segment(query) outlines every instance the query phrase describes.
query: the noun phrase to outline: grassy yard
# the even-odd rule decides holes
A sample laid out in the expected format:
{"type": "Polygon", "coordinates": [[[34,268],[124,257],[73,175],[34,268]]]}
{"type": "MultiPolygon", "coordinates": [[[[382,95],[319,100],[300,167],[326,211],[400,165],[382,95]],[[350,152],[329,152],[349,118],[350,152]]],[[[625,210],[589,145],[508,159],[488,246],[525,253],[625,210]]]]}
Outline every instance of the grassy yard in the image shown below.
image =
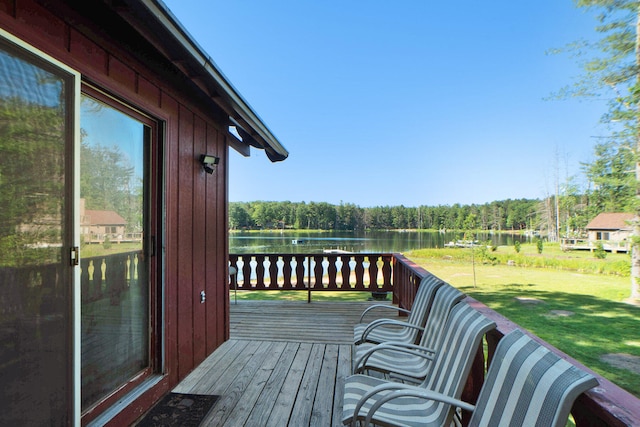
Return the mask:
{"type": "MultiPolygon", "coordinates": [[[[412,260],[434,274],[497,311],[635,395],[640,396],[640,338],[640,307],[630,305],[624,302],[630,291],[630,278],[617,275],[605,266],[628,261],[628,255],[610,255],[604,260],[597,260],[588,252],[568,254],[544,249],[542,256],[530,248],[525,248],[531,257],[546,258],[553,266],[545,268],[509,266],[502,262],[494,265],[480,263],[476,253],[475,282],[470,249],[459,249],[456,256],[432,250],[420,250],[405,254],[412,260]],[[603,357],[611,354],[632,356],[636,363],[636,371],[617,368],[603,361],[603,357]],[[593,273],[593,268],[571,268],[581,263],[598,265],[599,274],[593,273]],[[536,304],[521,302],[517,299],[533,299],[541,301],[536,304]],[[561,256],[566,258],[566,263],[558,262],[561,256]]],[[[497,252],[512,256],[513,248],[499,248],[497,252]]]]}

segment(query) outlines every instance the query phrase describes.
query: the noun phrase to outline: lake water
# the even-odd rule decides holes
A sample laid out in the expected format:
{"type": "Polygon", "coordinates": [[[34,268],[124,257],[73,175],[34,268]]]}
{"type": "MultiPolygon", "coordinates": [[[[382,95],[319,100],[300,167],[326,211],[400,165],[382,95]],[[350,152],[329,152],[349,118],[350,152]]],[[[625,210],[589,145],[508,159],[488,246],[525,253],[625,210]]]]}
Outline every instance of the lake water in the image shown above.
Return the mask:
{"type": "MultiPolygon", "coordinates": [[[[442,247],[449,242],[455,241],[461,238],[461,234],[452,232],[402,231],[340,232],[293,232],[268,231],[264,232],[230,232],[230,253],[234,254],[253,253],[320,253],[326,250],[341,250],[351,252],[404,252],[416,249],[442,247]]],[[[490,239],[494,245],[513,245],[516,240],[523,242],[527,242],[527,237],[519,235],[502,233],[488,234],[479,234],[475,237],[480,243],[490,239]]]]}

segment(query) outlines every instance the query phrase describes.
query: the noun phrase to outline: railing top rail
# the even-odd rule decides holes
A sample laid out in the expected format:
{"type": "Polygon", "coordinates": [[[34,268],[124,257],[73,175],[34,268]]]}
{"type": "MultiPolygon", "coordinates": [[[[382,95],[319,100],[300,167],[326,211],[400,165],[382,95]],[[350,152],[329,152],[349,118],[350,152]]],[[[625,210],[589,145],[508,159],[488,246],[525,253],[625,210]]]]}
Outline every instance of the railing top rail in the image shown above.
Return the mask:
{"type": "Polygon", "coordinates": [[[418,277],[423,278],[430,274],[427,270],[417,264],[404,256],[403,254],[399,253],[393,253],[397,263],[403,264],[405,266],[415,272],[418,277]]]}

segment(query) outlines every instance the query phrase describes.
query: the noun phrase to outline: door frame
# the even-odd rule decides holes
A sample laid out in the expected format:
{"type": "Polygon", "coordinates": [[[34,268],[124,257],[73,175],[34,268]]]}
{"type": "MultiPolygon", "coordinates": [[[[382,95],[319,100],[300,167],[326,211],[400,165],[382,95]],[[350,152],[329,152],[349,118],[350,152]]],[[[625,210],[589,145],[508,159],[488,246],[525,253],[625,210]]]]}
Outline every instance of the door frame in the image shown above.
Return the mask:
{"type": "MultiPolygon", "coordinates": [[[[132,102],[105,89],[99,84],[89,80],[83,79],[80,90],[80,98],[87,96],[142,123],[149,133],[145,146],[143,179],[145,187],[143,187],[144,208],[146,212],[144,230],[147,235],[143,241],[143,255],[149,261],[147,283],[149,294],[149,325],[149,366],[115,391],[82,412],[81,401],[79,408],[83,423],[106,419],[122,409],[122,403],[133,396],[147,390],[164,376],[166,367],[164,353],[165,338],[164,311],[164,254],[163,247],[164,225],[164,147],[165,121],[156,115],[147,112],[132,102]]],[[[79,323],[79,345],[81,345],[81,327],[79,323]]],[[[77,122],[80,129],[81,116],[77,122]]],[[[80,163],[80,155],[78,154],[78,166],[80,163]]],[[[81,370],[78,379],[81,381],[81,370]]]]}
{"type": "Polygon", "coordinates": [[[69,353],[72,357],[69,362],[71,378],[67,379],[70,392],[67,409],[71,425],[80,426],[80,374],[81,370],[80,349],[80,318],[81,312],[80,283],[80,269],[77,263],[78,255],[77,249],[80,245],[80,237],[79,198],[74,196],[79,194],[80,185],[79,167],[80,140],[80,115],[81,73],[1,28],[0,37],[4,43],[11,45],[18,51],[24,52],[26,57],[30,57],[64,74],[65,86],[66,125],[68,132],[65,143],[65,180],[70,184],[65,187],[65,213],[66,233],[63,237],[63,257],[61,262],[68,265],[72,270],[68,276],[72,279],[69,304],[71,311],[69,330],[71,347],[69,353]],[[64,252],[69,256],[65,260],[64,252]]]}

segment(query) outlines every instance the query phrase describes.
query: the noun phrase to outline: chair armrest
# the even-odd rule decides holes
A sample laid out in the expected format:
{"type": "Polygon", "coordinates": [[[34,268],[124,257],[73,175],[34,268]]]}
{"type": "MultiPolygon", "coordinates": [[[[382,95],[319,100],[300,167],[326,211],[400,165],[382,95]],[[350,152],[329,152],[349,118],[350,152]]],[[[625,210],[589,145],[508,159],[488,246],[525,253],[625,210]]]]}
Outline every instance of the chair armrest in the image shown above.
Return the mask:
{"type": "MultiPolygon", "coordinates": [[[[475,406],[463,401],[451,397],[446,395],[422,388],[412,387],[413,388],[399,389],[377,399],[368,412],[365,419],[365,425],[370,425],[370,424],[375,413],[382,405],[394,399],[404,397],[413,397],[428,400],[436,401],[460,408],[464,410],[472,412],[475,408],[475,406]]],[[[353,420],[356,420],[355,413],[353,420]]]]}
{"type": "Polygon", "coordinates": [[[404,328],[415,329],[422,331],[424,331],[423,327],[411,324],[405,321],[401,321],[393,319],[377,319],[368,324],[368,325],[363,332],[358,343],[355,344],[358,344],[366,341],[367,336],[371,333],[371,331],[378,327],[391,326],[399,326],[404,328]]]}
{"type": "Polygon", "coordinates": [[[371,306],[370,306],[362,312],[358,323],[363,323],[363,319],[368,312],[374,309],[378,308],[391,310],[402,312],[409,314],[411,312],[410,311],[402,308],[390,305],[380,304],[376,304],[371,306]]]}
{"type": "Polygon", "coordinates": [[[369,399],[375,399],[375,395],[381,392],[395,390],[412,389],[417,387],[409,385],[400,383],[387,383],[381,384],[373,388],[362,396],[354,408],[354,412],[352,416],[351,423],[352,427],[357,427],[357,417],[363,406],[369,399]]]}
{"type": "Polygon", "coordinates": [[[429,360],[433,360],[433,356],[435,350],[417,345],[408,343],[396,342],[387,342],[385,343],[379,344],[369,349],[356,361],[353,373],[356,374],[363,372],[367,367],[367,363],[372,354],[378,351],[386,350],[396,352],[409,354],[429,360]]]}

